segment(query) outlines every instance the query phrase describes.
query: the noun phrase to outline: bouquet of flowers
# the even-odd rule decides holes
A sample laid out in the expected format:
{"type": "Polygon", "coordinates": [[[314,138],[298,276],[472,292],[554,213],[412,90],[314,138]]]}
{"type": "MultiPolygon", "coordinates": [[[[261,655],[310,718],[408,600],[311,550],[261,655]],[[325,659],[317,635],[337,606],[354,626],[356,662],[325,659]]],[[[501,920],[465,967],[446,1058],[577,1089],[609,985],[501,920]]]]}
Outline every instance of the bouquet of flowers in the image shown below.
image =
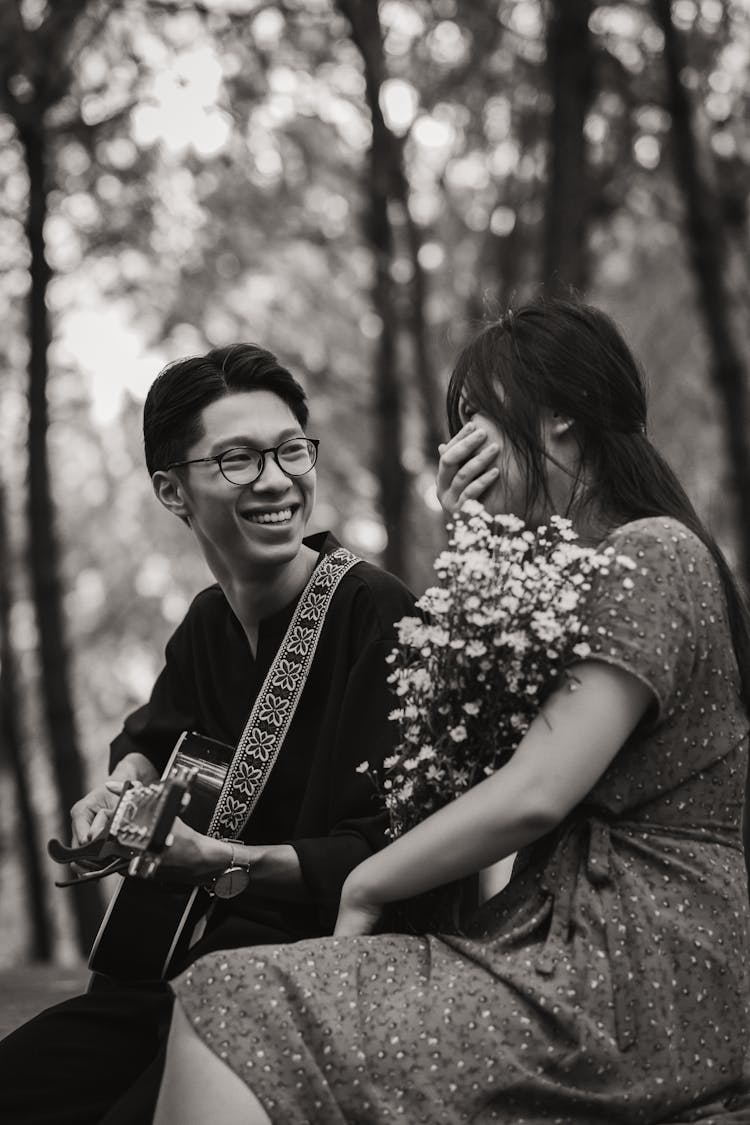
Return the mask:
{"type": "MultiPolygon", "coordinates": [[[[547,525],[530,530],[514,516],[491,516],[478,502],[469,500],[453,520],[448,550],[440,554],[434,565],[439,584],[428,589],[417,603],[421,616],[404,618],[398,623],[399,646],[388,657],[397,706],[389,717],[397,724],[399,736],[395,753],[385,760],[383,776],[375,779],[390,814],[389,836],[396,838],[506,763],[547,697],[568,675],[571,691],[577,684],[565,668],[590,652],[581,611],[595,572],[607,572],[614,566],[635,567],[629,558],[581,545],[568,520],[553,516],[547,525]]],[[[448,926],[445,909],[434,909],[442,897],[434,891],[420,907],[419,922],[448,926]]],[[[369,773],[366,761],[358,769],[369,773]]]]}

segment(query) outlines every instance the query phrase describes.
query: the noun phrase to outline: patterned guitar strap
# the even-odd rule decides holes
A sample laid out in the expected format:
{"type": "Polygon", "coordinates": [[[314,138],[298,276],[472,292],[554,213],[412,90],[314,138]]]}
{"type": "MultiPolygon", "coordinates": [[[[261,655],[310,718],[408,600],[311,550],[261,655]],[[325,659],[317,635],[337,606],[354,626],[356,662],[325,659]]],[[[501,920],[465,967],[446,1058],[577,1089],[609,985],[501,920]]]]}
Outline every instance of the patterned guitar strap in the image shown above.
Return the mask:
{"type": "Polygon", "coordinates": [[[210,836],[235,840],[239,838],[265,787],[292,721],[312,663],[328,609],[341,579],[360,559],[344,548],[339,546],[317,564],[299,601],[284,638],[269,669],[246,724],[230,766],[208,830],[210,836]]]}

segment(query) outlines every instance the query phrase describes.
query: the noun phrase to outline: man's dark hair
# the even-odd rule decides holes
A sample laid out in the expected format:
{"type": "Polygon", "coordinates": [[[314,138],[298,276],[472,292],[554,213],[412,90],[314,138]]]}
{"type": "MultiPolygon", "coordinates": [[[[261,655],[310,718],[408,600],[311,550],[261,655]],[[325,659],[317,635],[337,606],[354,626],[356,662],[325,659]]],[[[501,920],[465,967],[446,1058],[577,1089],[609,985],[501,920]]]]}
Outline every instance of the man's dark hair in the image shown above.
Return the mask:
{"type": "Polygon", "coordinates": [[[212,349],[204,355],[177,360],[163,369],[150,388],[144,405],[143,426],[146,464],[150,475],[174,462],[186,459],[188,449],[203,436],[201,421],[202,411],[213,402],[234,393],[259,390],[268,390],[285,402],[303,429],[307,423],[308,411],[304,389],[271,352],[253,343],[239,343],[230,346],[212,349]]]}

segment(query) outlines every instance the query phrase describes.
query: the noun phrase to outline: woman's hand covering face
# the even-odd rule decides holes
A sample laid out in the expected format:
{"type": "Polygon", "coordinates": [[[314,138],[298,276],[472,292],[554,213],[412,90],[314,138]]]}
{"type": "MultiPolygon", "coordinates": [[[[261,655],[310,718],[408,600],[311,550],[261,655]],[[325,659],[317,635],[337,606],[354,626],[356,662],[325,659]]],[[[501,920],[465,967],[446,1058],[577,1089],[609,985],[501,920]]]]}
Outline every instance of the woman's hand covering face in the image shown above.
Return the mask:
{"type": "Polygon", "coordinates": [[[440,445],[438,451],[440,456],[436,481],[436,488],[438,499],[444,511],[450,516],[469,499],[479,500],[491,485],[498,479],[499,469],[495,462],[499,452],[499,445],[490,439],[488,433],[469,420],[448,442],[440,445]]]}

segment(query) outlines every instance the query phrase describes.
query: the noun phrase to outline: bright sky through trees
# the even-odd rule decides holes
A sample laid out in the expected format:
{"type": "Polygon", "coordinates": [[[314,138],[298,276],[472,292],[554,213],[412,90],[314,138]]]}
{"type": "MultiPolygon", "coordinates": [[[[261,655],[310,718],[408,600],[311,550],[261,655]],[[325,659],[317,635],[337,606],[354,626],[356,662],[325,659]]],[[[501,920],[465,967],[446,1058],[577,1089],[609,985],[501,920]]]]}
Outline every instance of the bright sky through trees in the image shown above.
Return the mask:
{"type": "MultiPolygon", "coordinates": [[[[197,14],[187,11],[170,23],[171,50],[147,24],[140,28],[135,40],[151,74],[131,115],[131,150],[119,153],[124,166],[136,159],[137,151],[157,146],[168,175],[164,194],[170,221],[179,218],[183,244],[173,232],[161,253],[184,253],[202,220],[195,198],[194,175],[185,169],[189,156],[208,163],[231,146],[233,125],[224,79],[234,75],[238,59],[205,36],[197,14]]],[[[77,264],[76,226],[87,226],[91,196],[68,199],[66,214],[49,223],[50,256],[76,297],[60,306],[59,346],[69,365],[89,380],[94,421],[105,423],[117,415],[125,390],[140,398],[160,366],[175,354],[152,337],[127,299],[111,300],[93,272],[82,268],[74,280],[67,271],[77,264]]],[[[399,136],[407,135],[415,154],[412,182],[413,212],[420,222],[432,221],[440,208],[438,182],[447,183],[455,192],[476,194],[468,226],[504,237],[514,229],[517,217],[512,205],[483,205],[481,192],[499,179],[520,171],[518,146],[512,132],[510,101],[500,92],[488,100],[485,115],[493,147],[480,152],[464,148],[461,121],[445,105],[421,106],[419,91],[406,76],[387,78],[381,89],[381,109],[390,128],[399,136]]],[[[359,104],[363,78],[353,62],[340,61],[321,77],[286,65],[282,53],[268,74],[268,88],[251,115],[247,136],[253,164],[251,173],[262,185],[280,182],[285,170],[275,131],[305,112],[334,123],[345,144],[355,153],[366,146],[370,129],[359,104]]],[[[400,0],[388,0],[380,5],[385,51],[395,67],[422,35],[436,67],[449,69],[463,64],[471,45],[458,21],[446,17],[427,29],[417,8],[400,0]]],[[[643,64],[642,50],[659,46],[644,37],[642,18],[625,4],[598,8],[591,19],[627,68],[638,71],[643,64]]],[[[721,66],[711,77],[707,113],[720,119],[747,72],[749,44],[745,41],[732,44],[722,53],[721,66]]],[[[210,0],[210,9],[248,15],[256,42],[269,53],[284,46],[284,20],[279,10],[264,8],[254,15],[254,0],[210,0]]],[[[542,45],[538,0],[517,0],[507,8],[506,23],[529,49],[542,45]]],[[[662,156],[661,123],[643,118],[640,133],[633,138],[634,160],[646,170],[656,169],[662,156]]],[[[674,17],[688,26],[699,16],[707,22],[720,20],[723,6],[715,0],[677,0],[674,17]]],[[[338,220],[334,193],[325,192],[328,201],[322,209],[329,223],[350,223],[355,220],[345,198],[338,220]]],[[[595,110],[586,129],[593,147],[607,140],[602,116],[595,110]]],[[[425,248],[421,260],[424,269],[439,269],[446,259],[441,247],[425,248]]],[[[726,157],[738,144],[730,132],[716,132],[712,144],[726,157]]],[[[86,57],[90,75],[107,64],[94,53],[86,57]]],[[[269,304],[278,296],[274,278],[265,279],[269,304]]],[[[184,335],[185,343],[203,346],[198,332],[184,335]]],[[[539,174],[533,158],[527,159],[529,177],[539,174]]],[[[750,0],[743,0],[740,6],[750,10],[750,0]]]]}

